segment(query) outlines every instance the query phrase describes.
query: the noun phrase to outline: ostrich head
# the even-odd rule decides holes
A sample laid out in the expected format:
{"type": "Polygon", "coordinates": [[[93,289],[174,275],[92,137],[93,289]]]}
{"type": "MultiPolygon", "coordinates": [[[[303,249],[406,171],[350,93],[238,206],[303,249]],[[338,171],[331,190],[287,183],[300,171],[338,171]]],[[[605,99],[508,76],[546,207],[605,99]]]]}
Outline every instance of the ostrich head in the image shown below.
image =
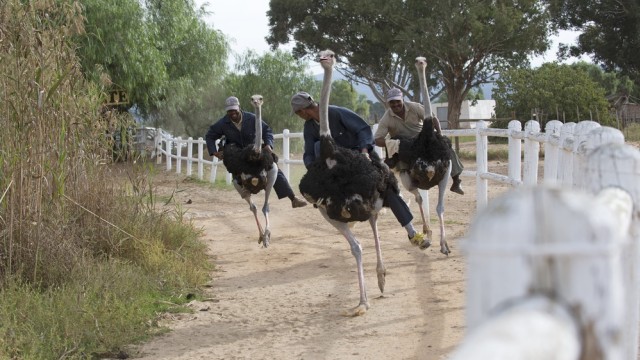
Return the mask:
{"type": "Polygon", "coordinates": [[[419,71],[424,70],[425,70],[427,65],[426,58],[424,57],[417,57],[415,61],[415,65],[417,69],[418,68],[419,71]]]}
{"type": "Polygon", "coordinates": [[[333,51],[329,50],[324,50],[319,53],[319,61],[321,65],[324,69],[328,69],[333,67],[335,65],[336,61],[335,54],[333,51]]]}
{"type": "Polygon", "coordinates": [[[257,94],[251,96],[251,102],[252,104],[256,109],[262,106],[263,104],[263,96],[261,95],[257,95],[257,94]]]}

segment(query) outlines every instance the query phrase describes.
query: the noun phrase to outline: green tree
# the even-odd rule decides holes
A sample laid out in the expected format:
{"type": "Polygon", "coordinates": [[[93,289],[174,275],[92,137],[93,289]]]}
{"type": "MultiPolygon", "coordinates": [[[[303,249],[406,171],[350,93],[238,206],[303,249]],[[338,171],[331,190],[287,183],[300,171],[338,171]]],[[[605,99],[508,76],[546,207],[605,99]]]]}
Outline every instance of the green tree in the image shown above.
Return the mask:
{"type": "Polygon", "coordinates": [[[380,101],[384,102],[383,94],[390,86],[402,88],[411,99],[419,101],[419,87],[416,80],[414,63],[416,56],[426,56],[429,65],[428,76],[432,77],[428,83],[431,88],[446,92],[449,100],[448,120],[453,129],[458,127],[461,103],[473,87],[491,81],[493,75],[510,66],[522,66],[528,63],[528,55],[545,51],[548,47],[548,36],[551,30],[548,11],[539,1],[529,0],[514,2],[489,2],[478,0],[423,1],[419,0],[338,0],[325,1],[299,0],[271,0],[268,13],[270,30],[267,40],[273,47],[295,41],[294,55],[308,56],[328,47],[336,52],[346,73],[367,83],[380,101]]]}
{"type": "MultiPolygon", "coordinates": [[[[254,111],[249,101],[250,97],[255,94],[263,95],[264,99],[263,112],[263,118],[272,128],[275,133],[281,133],[285,128],[294,131],[301,131],[303,123],[297,116],[291,114],[290,98],[298,91],[306,91],[315,96],[319,93],[320,84],[311,75],[306,73],[306,64],[302,61],[296,59],[288,52],[278,50],[261,56],[253,51],[248,51],[237,58],[234,73],[229,75],[225,80],[224,86],[229,96],[235,96],[239,98],[242,108],[250,112],[254,111]]],[[[221,105],[218,110],[220,118],[225,113],[221,105]]]]}
{"type": "Polygon", "coordinates": [[[640,51],[640,3],[636,0],[605,0],[601,1],[575,0],[547,0],[553,13],[553,20],[562,29],[576,30],[581,31],[576,45],[560,45],[560,52],[562,56],[578,56],[582,54],[590,54],[595,62],[604,66],[605,70],[612,71],[622,71],[624,75],[629,75],[637,82],[640,78],[640,59],[637,55],[640,51]]]}
{"type": "Polygon", "coordinates": [[[633,95],[639,92],[634,83],[629,77],[618,72],[606,72],[598,65],[582,61],[573,64],[570,66],[580,70],[585,71],[591,79],[600,85],[604,89],[607,96],[618,95],[620,96],[625,95],[633,95]]]}
{"type": "Polygon", "coordinates": [[[358,114],[366,120],[369,119],[369,104],[367,101],[366,96],[357,92],[350,81],[346,80],[337,80],[332,83],[332,93],[330,101],[332,105],[342,106],[351,110],[358,114]]]}
{"type": "Polygon", "coordinates": [[[609,112],[604,89],[590,78],[589,74],[583,69],[571,66],[554,63],[547,63],[536,69],[512,69],[502,73],[496,83],[496,87],[493,92],[493,97],[496,101],[497,118],[518,119],[524,121],[531,119],[535,114],[538,120],[544,123],[549,120],[556,119],[563,121],[576,121],[591,119],[607,126],[613,122],[609,112]]]}
{"type": "Polygon", "coordinates": [[[199,93],[211,82],[219,82],[226,68],[228,45],[222,34],[207,26],[203,19],[205,12],[201,9],[196,11],[192,0],[149,0],[142,2],[135,0],[116,0],[112,1],[90,0],[80,0],[84,9],[86,33],[77,37],[78,51],[84,73],[90,79],[105,86],[106,90],[114,86],[127,92],[130,101],[125,108],[135,104],[143,115],[152,115],[155,120],[162,124],[180,119],[187,123],[190,109],[199,108],[193,104],[199,93]]]}

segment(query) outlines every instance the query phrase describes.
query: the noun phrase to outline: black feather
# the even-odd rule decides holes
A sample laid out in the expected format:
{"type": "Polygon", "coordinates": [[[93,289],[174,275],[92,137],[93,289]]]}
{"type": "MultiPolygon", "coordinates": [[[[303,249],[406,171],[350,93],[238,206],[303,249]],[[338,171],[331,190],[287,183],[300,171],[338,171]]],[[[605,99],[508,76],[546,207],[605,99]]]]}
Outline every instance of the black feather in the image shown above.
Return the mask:
{"type": "Polygon", "coordinates": [[[252,194],[256,194],[266,188],[268,170],[272,168],[275,156],[263,149],[258,154],[251,145],[242,148],[234,144],[229,144],[224,147],[224,154],[223,163],[227,169],[239,183],[244,188],[251,192],[252,194]],[[258,178],[257,184],[253,186],[251,179],[258,178]]]}
{"type": "Polygon", "coordinates": [[[357,151],[339,147],[332,138],[322,136],[321,141],[321,156],[310,165],[307,172],[300,181],[299,189],[305,198],[312,203],[321,205],[326,207],[327,213],[330,218],[341,222],[360,221],[368,220],[376,207],[376,203],[387,190],[399,192],[398,183],[394,175],[375,152],[370,155],[371,161],[357,151]],[[327,166],[327,159],[335,161],[336,165],[331,168],[327,166]],[[343,216],[345,209],[349,217],[343,216]]]}
{"type": "Polygon", "coordinates": [[[450,139],[434,131],[433,122],[433,118],[428,118],[423,121],[423,127],[420,133],[414,138],[399,138],[400,141],[398,153],[384,161],[390,167],[395,167],[399,161],[409,164],[411,177],[417,187],[423,189],[429,189],[439,183],[441,179],[445,176],[451,160],[452,144],[450,139]],[[426,169],[432,165],[435,169],[435,174],[430,180],[426,174],[426,169]]]}

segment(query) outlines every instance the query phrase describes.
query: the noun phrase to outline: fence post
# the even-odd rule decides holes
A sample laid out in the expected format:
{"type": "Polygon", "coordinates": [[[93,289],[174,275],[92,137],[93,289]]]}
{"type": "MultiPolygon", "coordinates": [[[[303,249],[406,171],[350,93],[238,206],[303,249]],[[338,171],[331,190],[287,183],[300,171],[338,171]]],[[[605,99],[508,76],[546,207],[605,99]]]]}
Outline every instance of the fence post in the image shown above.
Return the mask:
{"type": "Polygon", "coordinates": [[[288,129],[284,129],[283,132],[283,160],[284,168],[283,172],[288,181],[289,179],[290,181],[290,162],[289,164],[290,156],[290,140],[289,135],[290,133],[288,129]]]}
{"type": "Polygon", "coordinates": [[[162,160],[162,151],[161,153],[162,145],[162,140],[160,134],[158,130],[157,129],[154,138],[154,152],[156,156],[156,164],[161,164],[162,160]]]}
{"type": "Polygon", "coordinates": [[[168,171],[172,170],[172,155],[171,153],[172,141],[168,139],[165,139],[166,162],[166,170],[168,171]]]}
{"type": "Polygon", "coordinates": [[[476,161],[477,165],[476,169],[476,182],[477,192],[476,196],[477,204],[477,211],[484,208],[487,204],[488,198],[487,180],[480,177],[480,174],[488,172],[488,157],[487,153],[488,149],[488,139],[487,135],[483,134],[482,131],[487,128],[487,123],[481,119],[476,125],[476,161]]]}
{"type": "Polygon", "coordinates": [[[578,122],[574,131],[573,154],[574,154],[573,159],[572,182],[575,188],[584,188],[583,181],[582,182],[585,162],[585,153],[581,151],[580,144],[586,140],[590,136],[590,132],[595,129],[600,127],[599,123],[589,120],[578,122]]]}
{"type": "Polygon", "coordinates": [[[628,235],[630,239],[620,254],[623,268],[622,275],[625,286],[624,297],[625,305],[618,310],[627,312],[622,314],[623,320],[622,331],[613,333],[608,329],[600,329],[605,343],[618,341],[622,343],[624,348],[623,359],[637,359],[638,353],[638,324],[640,320],[640,290],[638,286],[640,280],[639,267],[640,249],[639,245],[640,233],[640,151],[632,146],[619,142],[623,134],[616,129],[604,128],[594,130],[594,135],[584,147],[594,149],[587,154],[587,160],[584,170],[584,183],[586,189],[595,192],[607,187],[618,187],[627,191],[631,196],[634,206],[633,221],[628,235]],[[600,146],[595,145],[604,141],[612,141],[612,143],[600,146]],[[621,339],[613,338],[617,334],[621,339]]]}
{"type": "Polygon", "coordinates": [[[188,137],[187,142],[187,168],[186,175],[191,177],[192,173],[192,165],[193,159],[192,161],[193,151],[193,139],[192,137],[188,137]]]}
{"type": "Polygon", "coordinates": [[[516,134],[522,131],[522,123],[518,120],[511,120],[508,125],[508,130],[509,134],[508,139],[508,177],[515,180],[520,181],[522,180],[521,167],[522,141],[516,134]]]}
{"type": "Polygon", "coordinates": [[[540,124],[534,120],[529,120],[525,125],[524,144],[525,142],[524,161],[524,169],[523,184],[528,185],[533,185],[537,184],[538,178],[538,170],[540,145],[538,141],[531,140],[531,136],[540,133],[540,124]]]}
{"type": "Polygon", "coordinates": [[[182,161],[181,142],[181,137],[178,137],[176,143],[175,141],[176,149],[176,173],[181,174],[182,161]]]}
{"type": "Polygon", "coordinates": [[[197,165],[198,179],[202,180],[204,177],[203,173],[204,169],[204,141],[202,137],[199,137],[197,142],[198,146],[198,163],[197,165]]]}
{"type": "MultiPolygon", "coordinates": [[[[619,360],[631,358],[621,356],[621,312],[626,310],[622,295],[624,291],[620,260],[632,213],[631,198],[621,189],[608,189],[597,196],[574,190],[539,186],[516,189],[492,201],[473,221],[468,242],[464,249],[467,256],[467,324],[470,334],[483,327],[486,322],[494,320],[494,316],[535,295],[547,296],[572,313],[581,329],[582,343],[582,359],[598,359],[619,360]]],[[[524,339],[518,348],[532,350],[529,343],[534,342],[542,343],[555,335],[548,335],[543,339],[524,339]]],[[[502,329],[503,335],[522,330],[522,321],[512,321],[509,327],[502,329]]],[[[542,358],[523,353],[519,356],[504,357],[516,359],[542,358]]],[[[472,359],[493,359],[497,357],[477,355],[472,359]]]]}
{"type": "Polygon", "coordinates": [[[558,179],[560,184],[569,186],[572,182],[571,175],[573,168],[573,157],[572,148],[567,145],[572,142],[573,133],[576,125],[575,123],[565,123],[560,130],[559,150],[560,149],[558,160],[558,179]]]}
{"type": "Polygon", "coordinates": [[[558,144],[560,131],[562,124],[559,120],[553,120],[548,122],[547,122],[545,127],[546,141],[544,145],[544,184],[551,185],[558,184],[558,162],[559,148],[558,144]]]}

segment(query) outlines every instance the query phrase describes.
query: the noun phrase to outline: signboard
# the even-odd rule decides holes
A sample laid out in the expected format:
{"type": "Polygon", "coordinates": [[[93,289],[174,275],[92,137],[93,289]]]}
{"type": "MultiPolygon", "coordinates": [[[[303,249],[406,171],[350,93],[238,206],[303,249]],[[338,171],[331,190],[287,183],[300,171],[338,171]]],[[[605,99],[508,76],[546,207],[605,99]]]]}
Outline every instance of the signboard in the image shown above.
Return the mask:
{"type": "Polygon", "coordinates": [[[113,90],[108,93],[108,96],[105,103],[107,105],[117,105],[128,104],[129,102],[128,96],[125,90],[113,90]]]}

